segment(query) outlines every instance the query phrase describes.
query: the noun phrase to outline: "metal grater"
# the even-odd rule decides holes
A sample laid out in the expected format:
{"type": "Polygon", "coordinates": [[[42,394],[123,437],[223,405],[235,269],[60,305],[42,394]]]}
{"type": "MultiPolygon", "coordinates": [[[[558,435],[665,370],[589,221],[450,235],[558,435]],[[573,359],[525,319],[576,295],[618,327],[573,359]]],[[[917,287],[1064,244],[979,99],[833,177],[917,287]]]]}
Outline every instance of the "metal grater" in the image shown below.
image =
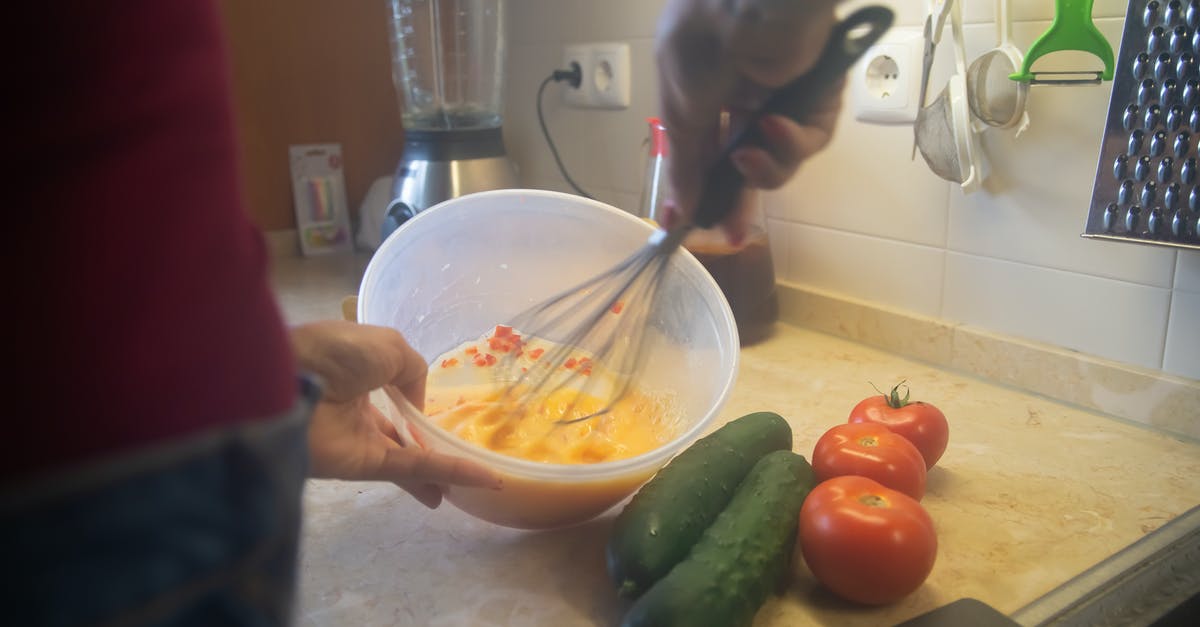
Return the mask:
{"type": "Polygon", "coordinates": [[[1130,0],[1115,72],[1102,147],[1084,237],[1111,239],[1148,244],[1200,249],[1200,155],[1196,152],[1200,135],[1200,0],[1130,0]]]}

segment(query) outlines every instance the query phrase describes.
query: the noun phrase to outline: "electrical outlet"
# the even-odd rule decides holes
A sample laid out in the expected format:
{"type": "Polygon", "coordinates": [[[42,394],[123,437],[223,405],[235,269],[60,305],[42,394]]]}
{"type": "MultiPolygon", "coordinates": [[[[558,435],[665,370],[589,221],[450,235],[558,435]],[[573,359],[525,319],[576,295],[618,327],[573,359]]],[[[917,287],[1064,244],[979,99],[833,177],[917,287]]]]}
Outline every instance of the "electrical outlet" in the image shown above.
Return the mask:
{"type": "Polygon", "coordinates": [[[630,52],[629,45],[624,43],[595,44],[592,49],[592,78],[595,106],[603,108],[616,109],[628,108],[630,101],[630,52]]]}
{"type": "Polygon", "coordinates": [[[579,88],[564,85],[563,97],[565,104],[582,108],[624,109],[629,106],[631,97],[630,78],[631,67],[629,44],[619,42],[606,42],[604,43],[576,44],[566,46],[564,50],[564,68],[570,68],[572,63],[578,63],[582,70],[582,79],[579,88]]]}
{"type": "MultiPolygon", "coordinates": [[[[861,59],[850,72],[852,100],[855,117],[857,121],[884,124],[910,124],[915,121],[921,105],[919,99],[924,42],[923,31],[913,28],[896,28],[885,35],[880,42],[866,51],[861,59]]],[[[932,99],[940,89],[941,85],[931,85],[927,99],[932,99]]]]}

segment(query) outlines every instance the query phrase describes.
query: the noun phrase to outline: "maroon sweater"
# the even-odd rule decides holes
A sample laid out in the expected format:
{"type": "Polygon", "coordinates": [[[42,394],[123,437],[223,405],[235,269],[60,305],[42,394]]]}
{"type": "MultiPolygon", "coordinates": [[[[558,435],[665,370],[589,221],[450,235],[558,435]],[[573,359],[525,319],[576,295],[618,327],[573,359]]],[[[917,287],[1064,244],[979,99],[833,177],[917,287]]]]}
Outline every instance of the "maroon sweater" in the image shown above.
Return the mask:
{"type": "Polygon", "coordinates": [[[215,3],[205,0],[20,2],[11,11],[6,112],[9,189],[7,253],[12,256],[1,272],[8,276],[10,328],[9,391],[0,448],[0,479],[14,479],[118,454],[224,425],[271,416],[291,407],[296,391],[295,370],[284,326],[269,289],[264,242],[244,212],[238,175],[225,46],[215,3]]]}

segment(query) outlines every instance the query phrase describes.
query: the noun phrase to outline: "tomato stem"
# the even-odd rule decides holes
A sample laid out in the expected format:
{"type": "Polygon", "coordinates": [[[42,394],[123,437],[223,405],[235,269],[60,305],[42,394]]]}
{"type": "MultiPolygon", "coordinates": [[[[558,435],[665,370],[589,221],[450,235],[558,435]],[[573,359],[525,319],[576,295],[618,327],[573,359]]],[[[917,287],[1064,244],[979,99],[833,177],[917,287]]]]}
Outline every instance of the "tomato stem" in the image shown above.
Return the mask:
{"type": "Polygon", "coordinates": [[[884,393],[872,383],[871,384],[875,390],[884,396],[889,406],[895,409],[901,408],[909,404],[910,393],[911,391],[907,385],[905,379],[893,386],[889,393],[884,393]],[[898,391],[901,386],[904,386],[905,393],[902,399],[898,391]]]}

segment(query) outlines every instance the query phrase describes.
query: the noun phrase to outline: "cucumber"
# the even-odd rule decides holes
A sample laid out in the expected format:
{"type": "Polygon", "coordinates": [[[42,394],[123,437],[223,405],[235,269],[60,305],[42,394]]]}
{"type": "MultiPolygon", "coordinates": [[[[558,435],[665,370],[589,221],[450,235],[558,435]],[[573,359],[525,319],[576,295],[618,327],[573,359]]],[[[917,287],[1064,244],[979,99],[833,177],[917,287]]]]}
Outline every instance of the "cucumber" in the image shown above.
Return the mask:
{"type": "Polygon", "coordinates": [[[733,499],[701,537],[688,556],[636,601],[625,617],[621,627],[730,627],[750,625],[757,611],[786,572],[794,550],[801,504],[816,483],[812,468],[803,456],[787,451],[776,451],[760,459],[738,489],[733,499]]]}
{"type": "Polygon", "coordinates": [[[692,547],[730,501],[737,487],[760,458],[771,451],[792,449],[792,430],[783,418],[773,412],[757,412],[738,418],[691,445],[660,470],[650,482],[643,486],[615,520],[606,550],[607,567],[621,597],[634,598],[643,593],[687,556],[692,547]]]}

